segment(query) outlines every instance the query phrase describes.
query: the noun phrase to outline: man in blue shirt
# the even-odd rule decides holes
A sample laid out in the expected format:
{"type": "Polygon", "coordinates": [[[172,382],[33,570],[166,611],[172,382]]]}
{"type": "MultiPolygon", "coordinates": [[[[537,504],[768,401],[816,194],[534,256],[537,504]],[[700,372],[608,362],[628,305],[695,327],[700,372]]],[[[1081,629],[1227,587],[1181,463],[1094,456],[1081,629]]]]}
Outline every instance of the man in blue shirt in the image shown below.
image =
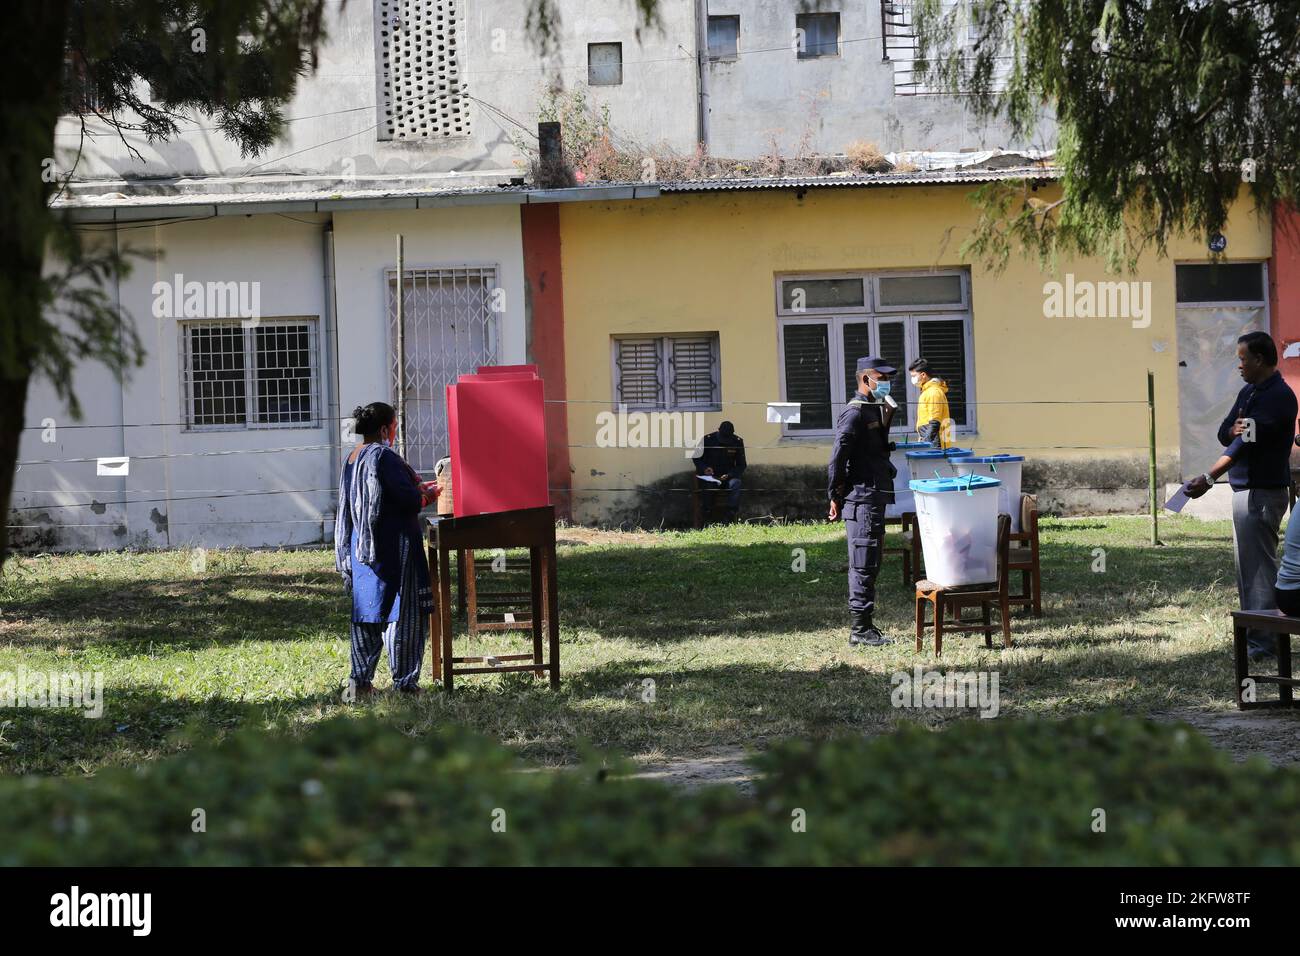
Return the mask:
{"type": "MultiPolygon", "coordinates": [[[[1187,482],[1185,492],[1194,499],[1206,493],[1218,477],[1226,473],[1233,491],[1233,533],[1239,597],[1243,610],[1276,610],[1274,587],[1280,567],[1277,552],[1279,526],[1286,511],[1291,480],[1289,460],[1296,431],[1297,398],[1277,369],[1278,355],[1275,343],[1267,333],[1256,331],[1240,336],[1237,348],[1240,375],[1246,383],[1217,433],[1225,452],[1209,471],[1187,482]]],[[[1275,654],[1274,636],[1251,628],[1247,638],[1251,658],[1275,654]]]]}

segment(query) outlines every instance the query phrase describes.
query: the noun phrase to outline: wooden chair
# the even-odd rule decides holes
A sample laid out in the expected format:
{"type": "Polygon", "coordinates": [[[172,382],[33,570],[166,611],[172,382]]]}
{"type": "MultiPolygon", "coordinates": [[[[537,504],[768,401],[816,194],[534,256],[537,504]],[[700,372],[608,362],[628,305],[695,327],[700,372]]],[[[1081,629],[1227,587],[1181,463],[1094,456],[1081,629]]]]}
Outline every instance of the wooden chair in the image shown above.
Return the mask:
{"type": "Polygon", "coordinates": [[[928,580],[917,581],[915,594],[916,652],[921,653],[927,623],[925,606],[928,602],[933,608],[934,652],[936,657],[941,655],[944,632],[983,631],[986,647],[992,647],[991,605],[998,603],[1004,648],[1012,646],[1008,584],[1008,560],[1010,529],[1010,516],[1001,513],[998,517],[996,552],[997,581],[945,588],[928,580]],[[982,611],[982,621],[965,620],[961,615],[961,608],[978,604],[982,611]]]}
{"type": "Polygon", "coordinates": [[[1300,634],[1300,618],[1288,616],[1277,610],[1265,611],[1249,611],[1239,610],[1232,612],[1234,632],[1234,656],[1236,680],[1236,702],[1239,710],[1266,708],[1288,708],[1296,706],[1293,696],[1293,688],[1300,685],[1300,680],[1292,679],[1291,636],[1300,634]],[[1249,674],[1247,635],[1250,628],[1276,633],[1278,675],[1249,674]],[[1278,700],[1256,700],[1255,688],[1261,684],[1277,684],[1279,689],[1278,700]]]}
{"type": "Polygon", "coordinates": [[[898,518],[898,532],[902,538],[902,544],[894,548],[881,548],[881,554],[897,554],[902,560],[902,587],[911,588],[924,573],[920,569],[920,534],[917,530],[917,511],[904,511],[898,518]],[[913,576],[914,567],[917,574],[913,576]]]}
{"type": "Polygon", "coordinates": [[[1021,573],[1021,590],[1009,596],[1008,600],[1011,605],[1025,605],[1034,616],[1042,616],[1041,602],[1042,594],[1037,496],[1022,493],[1020,502],[1021,532],[1011,532],[1008,540],[1021,546],[1009,549],[1008,571],[1021,573]]]}
{"type": "Polygon", "coordinates": [[[700,529],[711,523],[719,523],[719,509],[722,509],[721,514],[733,521],[738,519],[739,512],[733,513],[727,505],[720,503],[725,500],[725,491],[718,486],[703,486],[693,474],[690,479],[692,486],[692,528],[700,529]],[[709,513],[706,518],[704,506],[706,495],[711,496],[709,513]]]}

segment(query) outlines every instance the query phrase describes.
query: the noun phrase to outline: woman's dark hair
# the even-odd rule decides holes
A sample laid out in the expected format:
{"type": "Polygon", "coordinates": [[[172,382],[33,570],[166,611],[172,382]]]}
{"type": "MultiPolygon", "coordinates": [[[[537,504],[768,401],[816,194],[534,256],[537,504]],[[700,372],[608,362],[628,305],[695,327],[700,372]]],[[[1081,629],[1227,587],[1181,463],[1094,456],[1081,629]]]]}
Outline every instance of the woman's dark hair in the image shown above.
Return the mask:
{"type": "Polygon", "coordinates": [[[396,416],[394,407],[382,402],[373,402],[363,407],[358,405],[352,412],[354,420],[354,433],[360,436],[367,436],[376,435],[380,430],[393,422],[396,416]]]}
{"type": "Polygon", "coordinates": [[[1261,331],[1254,331],[1242,335],[1238,340],[1238,344],[1245,344],[1249,352],[1261,359],[1266,366],[1275,366],[1278,362],[1278,355],[1275,342],[1268,333],[1261,331]]]}

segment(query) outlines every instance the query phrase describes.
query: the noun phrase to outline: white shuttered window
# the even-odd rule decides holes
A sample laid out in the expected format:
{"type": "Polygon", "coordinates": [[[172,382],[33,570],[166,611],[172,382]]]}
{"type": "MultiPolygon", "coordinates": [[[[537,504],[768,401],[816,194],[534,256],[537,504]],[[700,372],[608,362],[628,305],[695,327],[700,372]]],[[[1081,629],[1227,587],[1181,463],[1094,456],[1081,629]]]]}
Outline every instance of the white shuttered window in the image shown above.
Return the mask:
{"type": "Polygon", "coordinates": [[[636,408],[677,408],[720,409],[720,359],[717,333],[700,333],[680,336],[618,337],[612,339],[614,398],[616,403],[636,408]]]}

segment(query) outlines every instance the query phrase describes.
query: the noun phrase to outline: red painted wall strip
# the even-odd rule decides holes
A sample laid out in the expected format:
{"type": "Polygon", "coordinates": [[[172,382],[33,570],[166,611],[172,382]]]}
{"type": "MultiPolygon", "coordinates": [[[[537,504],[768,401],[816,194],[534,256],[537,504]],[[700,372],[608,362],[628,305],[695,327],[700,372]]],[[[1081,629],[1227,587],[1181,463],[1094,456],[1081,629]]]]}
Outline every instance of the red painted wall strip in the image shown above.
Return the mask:
{"type": "MultiPolygon", "coordinates": [[[[1281,350],[1293,342],[1300,342],[1300,213],[1295,208],[1276,203],[1274,208],[1272,230],[1273,253],[1269,265],[1269,291],[1272,334],[1281,350]]],[[[1285,380],[1300,394],[1300,358],[1280,360],[1280,368],[1285,380]]]]}
{"type": "Polygon", "coordinates": [[[528,360],[536,364],[544,385],[548,470],[551,499],[558,517],[570,519],[572,477],[568,445],[567,406],[558,403],[567,397],[565,362],[563,294],[559,213],[559,203],[520,205],[528,337],[528,360]]]}

